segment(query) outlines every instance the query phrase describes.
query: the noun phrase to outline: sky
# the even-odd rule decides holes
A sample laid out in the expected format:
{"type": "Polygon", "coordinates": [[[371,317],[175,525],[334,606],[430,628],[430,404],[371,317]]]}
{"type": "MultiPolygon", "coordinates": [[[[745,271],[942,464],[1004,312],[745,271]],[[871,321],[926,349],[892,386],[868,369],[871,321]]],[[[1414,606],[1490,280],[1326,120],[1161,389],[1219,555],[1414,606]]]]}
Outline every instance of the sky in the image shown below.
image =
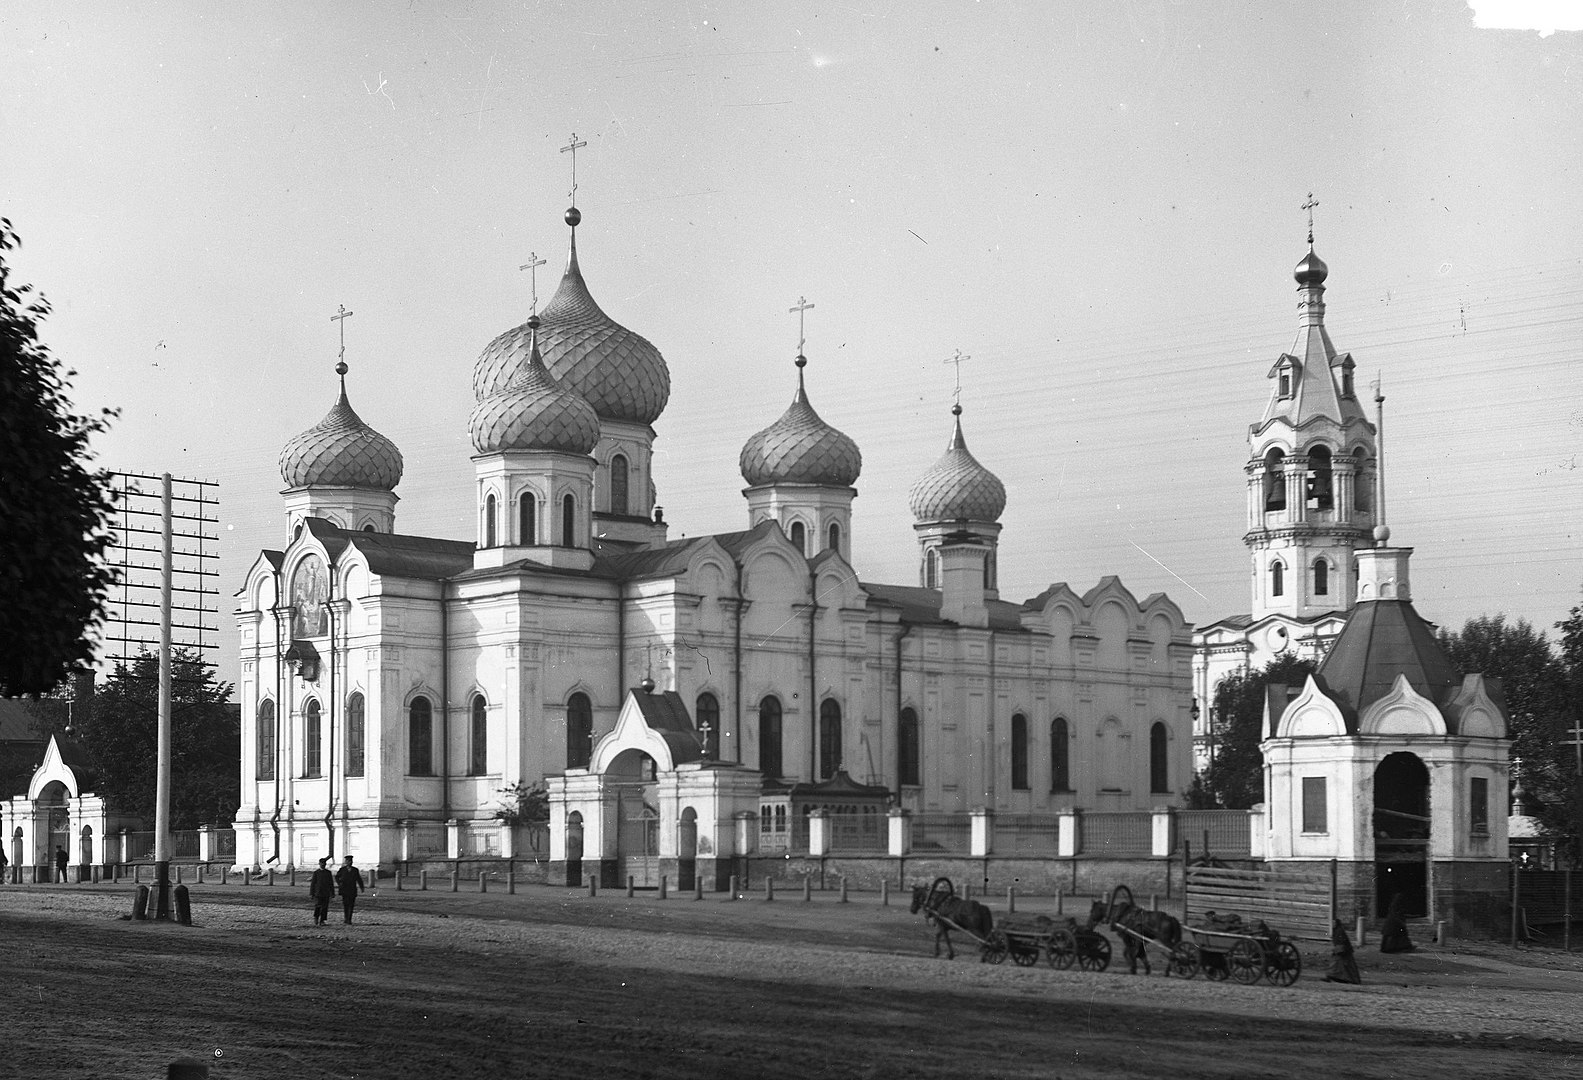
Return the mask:
{"type": "Polygon", "coordinates": [[[220,675],[235,678],[234,592],[259,549],[286,544],[278,451],[335,403],[339,306],[344,305],[350,402],[405,455],[397,529],[473,540],[470,368],[487,343],[528,317],[534,283],[518,267],[539,255],[539,302],[553,294],[566,258],[571,135],[577,135],[578,258],[592,294],[610,316],[660,348],[673,378],[653,467],[672,538],[747,528],[739,448],[791,403],[799,328],[789,308],[805,297],[808,394],[818,413],[862,448],[851,548],[862,581],[915,584],[918,558],[906,490],[946,450],[957,371],[968,447],[1009,489],[999,556],[1002,598],[1023,600],[1062,580],[1082,592],[1114,573],[1139,597],[1163,590],[1200,624],[1250,609],[1244,475],[1248,428],[1265,410],[1271,365],[1297,335],[1294,265],[1306,254],[1310,192],[1316,250],[1329,266],[1326,323],[1334,343],[1385,389],[1387,500],[1393,543],[1412,547],[1416,607],[1444,627],[1499,611],[1546,629],[1583,598],[1583,343],[1583,32],[1430,0],[1290,6],[1257,2],[720,4],[703,2],[61,4],[20,1],[0,9],[0,209],[23,240],[11,263],[53,303],[43,338],[71,369],[78,408],[121,410],[95,447],[100,467],[217,481],[221,538],[220,675]]]}

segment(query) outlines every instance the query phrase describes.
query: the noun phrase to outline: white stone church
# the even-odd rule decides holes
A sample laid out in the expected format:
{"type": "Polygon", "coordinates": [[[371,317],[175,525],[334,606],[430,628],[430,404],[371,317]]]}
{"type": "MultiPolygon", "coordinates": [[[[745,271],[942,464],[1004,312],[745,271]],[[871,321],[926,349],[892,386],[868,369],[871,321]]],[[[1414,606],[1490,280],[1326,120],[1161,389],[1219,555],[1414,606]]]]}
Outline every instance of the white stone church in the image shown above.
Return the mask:
{"type": "MultiPolygon", "coordinates": [[[[920,473],[910,498],[919,570],[915,584],[869,583],[850,562],[860,448],[814,412],[799,354],[791,407],[742,445],[745,513],[742,529],[669,541],[651,469],[655,427],[669,397],[669,370],[658,349],[605,314],[591,296],[576,259],[577,209],[570,210],[571,250],[559,289],[542,312],[486,345],[473,368],[471,430],[477,506],[473,536],[432,539],[397,530],[401,452],[353,411],[344,387],[327,417],[287,443],[280,457],[287,525],[284,549],[262,551],[239,592],[242,799],[236,821],[238,865],[293,866],[348,853],[365,865],[430,853],[488,853],[504,788],[544,781],[575,787],[619,759],[635,781],[681,765],[730,775],[733,792],[784,792],[788,784],[854,779],[912,811],[1136,810],[1178,805],[1192,775],[1191,633],[1175,603],[1161,593],[1139,600],[1111,576],[1081,594],[1061,583],[1024,602],[1002,600],[996,585],[1004,485],[968,451],[959,407],[942,456],[927,466],[938,432],[918,434],[920,473]]],[[[1286,481],[1287,534],[1305,537],[1286,570],[1297,589],[1317,557],[1330,559],[1337,600],[1352,588],[1353,479],[1367,468],[1369,425],[1330,395],[1343,439],[1328,462],[1327,512],[1337,523],[1317,539],[1302,521],[1303,484],[1286,481]]],[[[1330,377],[1322,358],[1289,359],[1293,403],[1271,411],[1278,423],[1299,424],[1330,377]]],[[[1286,453],[1316,471],[1320,457],[1308,442],[1286,453]]],[[[1262,461],[1252,484],[1294,473],[1262,461]]]]}

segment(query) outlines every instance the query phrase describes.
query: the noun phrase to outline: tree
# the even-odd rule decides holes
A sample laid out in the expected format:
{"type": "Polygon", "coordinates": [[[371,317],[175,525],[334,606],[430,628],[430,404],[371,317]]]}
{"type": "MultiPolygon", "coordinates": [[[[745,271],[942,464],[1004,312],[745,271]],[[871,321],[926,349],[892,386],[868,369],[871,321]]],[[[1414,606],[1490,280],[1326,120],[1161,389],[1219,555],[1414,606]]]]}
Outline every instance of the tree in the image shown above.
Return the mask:
{"type": "Polygon", "coordinates": [[[1204,808],[1247,809],[1263,800],[1263,756],[1259,747],[1264,737],[1265,688],[1270,685],[1301,686],[1315,669],[1314,663],[1286,653],[1270,661],[1260,671],[1228,674],[1216,685],[1210,722],[1211,761],[1189,792],[1189,804],[1204,808]]]}
{"type": "Polygon", "coordinates": [[[107,528],[112,502],[107,474],[87,468],[89,437],[105,430],[110,410],[95,418],[75,414],[65,394],[73,371],[62,371],[38,336],[38,324],[49,312],[48,304],[27,285],[13,285],[5,254],[19,243],[8,219],[0,218],[0,523],[0,642],[0,696],[37,695],[59,684],[70,671],[84,669],[92,654],[90,631],[101,616],[113,573],[100,557],[111,540],[107,528]]]}
{"type": "MultiPolygon", "coordinates": [[[[215,680],[211,669],[191,653],[177,649],[172,658],[172,691],[170,819],[173,830],[192,829],[203,823],[225,824],[233,820],[239,800],[240,716],[228,702],[233,688],[215,680]]],[[[145,651],[128,663],[118,663],[110,676],[95,690],[88,708],[76,707],[73,736],[90,755],[97,770],[96,793],[105,797],[112,810],[154,821],[157,775],[158,725],[158,657],[145,651]]],[[[39,701],[34,708],[43,737],[65,728],[64,714],[54,701],[39,701]]]]}

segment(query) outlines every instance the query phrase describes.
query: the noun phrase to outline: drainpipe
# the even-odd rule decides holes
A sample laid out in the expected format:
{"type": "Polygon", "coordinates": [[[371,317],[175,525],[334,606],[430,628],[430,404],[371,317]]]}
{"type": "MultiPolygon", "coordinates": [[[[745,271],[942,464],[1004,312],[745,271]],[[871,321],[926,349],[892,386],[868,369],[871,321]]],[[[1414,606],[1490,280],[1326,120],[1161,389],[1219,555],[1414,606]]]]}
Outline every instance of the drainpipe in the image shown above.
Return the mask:
{"type": "Polygon", "coordinates": [[[742,665],[742,625],[745,603],[743,595],[743,564],[733,557],[736,574],[736,610],[734,624],[733,673],[734,686],[733,697],[733,710],[735,715],[733,757],[735,763],[742,764],[742,732],[743,716],[742,689],[743,678],[742,665]]]}
{"type": "Polygon", "coordinates": [[[992,629],[988,631],[989,684],[987,726],[987,742],[988,746],[986,803],[992,810],[995,806],[996,780],[998,765],[998,747],[995,735],[996,727],[996,654],[994,633],[992,629]]]}
{"type": "Polygon", "coordinates": [[[810,717],[810,738],[809,743],[810,761],[809,782],[816,782],[820,779],[817,766],[818,740],[818,726],[819,720],[816,697],[816,636],[818,604],[817,605],[816,571],[810,566],[809,637],[809,696],[808,709],[810,717]]]}
{"type": "Polygon", "coordinates": [[[896,649],[895,674],[896,696],[896,735],[895,740],[896,752],[896,806],[902,806],[903,785],[902,780],[902,742],[900,728],[900,714],[903,708],[902,659],[902,648],[903,640],[912,633],[913,625],[902,619],[895,643],[896,649]]]}
{"type": "Polygon", "coordinates": [[[618,581],[616,585],[617,647],[615,690],[614,698],[618,704],[618,709],[624,707],[625,685],[625,608],[624,583],[618,581]]]}
{"type": "Polygon", "coordinates": [[[446,592],[447,582],[443,580],[439,583],[441,589],[440,602],[440,661],[442,741],[442,823],[451,820],[449,751],[450,747],[449,645],[448,640],[448,612],[446,592]]]}
{"type": "Polygon", "coordinates": [[[267,862],[278,863],[280,859],[280,831],[279,822],[282,805],[282,786],[285,781],[282,758],[284,743],[282,732],[284,722],[283,658],[281,616],[282,584],[280,571],[276,569],[274,573],[275,585],[275,602],[272,606],[275,632],[275,657],[276,689],[273,749],[275,760],[273,769],[275,796],[275,803],[270,822],[273,833],[273,854],[267,862]]]}
{"type": "Polygon", "coordinates": [[[328,617],[329,639],[329,683],[327,716],[329,748],[326,765],[326,813],[324,819],[328,840],[328,857],[333,861],[336,853],[333,819],[337,802],[336,797],[335,763],[336,729],[335,721],[337,697],[336,692],[336,614],[334,606],[334,586],[336,575],[336,565],[331,563],[328,570],[328,595],[325,604],[328,617]]]}

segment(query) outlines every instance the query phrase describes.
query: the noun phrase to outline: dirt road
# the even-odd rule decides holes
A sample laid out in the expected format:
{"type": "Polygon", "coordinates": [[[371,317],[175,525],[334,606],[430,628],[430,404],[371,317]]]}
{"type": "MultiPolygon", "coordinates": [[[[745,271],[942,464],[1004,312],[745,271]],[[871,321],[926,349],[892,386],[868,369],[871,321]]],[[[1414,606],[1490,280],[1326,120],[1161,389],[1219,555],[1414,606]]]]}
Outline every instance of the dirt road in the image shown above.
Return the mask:
{"type": "Polygon", "coordinates": [[[1104,973],[984,965],[967,949],[953,962],[930,958],[930,935],[900,900],[881,908],[877,897],[698,901],[533,888],[514,896],[381,891],[361,902],[355,924],[313,927],[305,888],[194,887],[194,927],[129,922],[130,887],[0,887],[0,1077],[155,1078],[178,1055],[204,1057],[217,1077],[855,1077],[1174,1077],[1571,1077],[1583,1074],[1583,959],[1489,947],[1435,948],[1393,958],[1360,949],[1364,986],[1325,984],[1323,952],[1305,957],[1312,969],[1288,989],[1127,975],[1121,963],[1104,973]]]}

